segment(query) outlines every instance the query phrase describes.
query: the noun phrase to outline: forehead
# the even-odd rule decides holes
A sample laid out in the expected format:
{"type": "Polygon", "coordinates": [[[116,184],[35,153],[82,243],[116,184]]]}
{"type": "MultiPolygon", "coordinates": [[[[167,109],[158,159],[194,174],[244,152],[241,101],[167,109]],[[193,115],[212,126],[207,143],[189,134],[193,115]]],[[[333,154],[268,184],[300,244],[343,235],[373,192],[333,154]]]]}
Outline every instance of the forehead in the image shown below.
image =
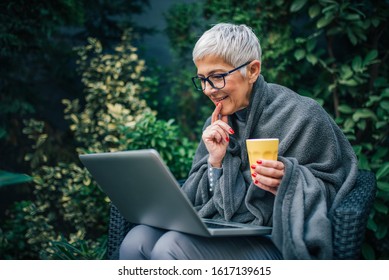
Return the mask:
{"type": "Polygon", "coordinates": [[[228,63],[225,62],[222,58],[215,56],[208,56],[201,59],[195,61],[195,64],[197,68],[197,73],[206,76],[213,73],[217,71],[220,71],[225,72],[231,69],[233,66],[228,63]]]}

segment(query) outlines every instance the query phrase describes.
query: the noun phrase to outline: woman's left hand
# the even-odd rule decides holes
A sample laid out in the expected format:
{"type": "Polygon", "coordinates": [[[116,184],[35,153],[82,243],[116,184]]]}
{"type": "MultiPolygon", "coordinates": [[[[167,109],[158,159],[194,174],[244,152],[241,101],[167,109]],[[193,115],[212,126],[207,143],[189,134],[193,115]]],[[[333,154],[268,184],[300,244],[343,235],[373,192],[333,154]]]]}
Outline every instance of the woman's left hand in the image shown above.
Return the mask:
{"type": "Polygon", "coordinates": [[[279,186],[284,175],[284,171],[285,167],[281,161],[271,160],[258,160],[256,165],[252,165],[251,167],[253,180],[255,185],[262,189],[270,192],[276,195],[279,186]]]}

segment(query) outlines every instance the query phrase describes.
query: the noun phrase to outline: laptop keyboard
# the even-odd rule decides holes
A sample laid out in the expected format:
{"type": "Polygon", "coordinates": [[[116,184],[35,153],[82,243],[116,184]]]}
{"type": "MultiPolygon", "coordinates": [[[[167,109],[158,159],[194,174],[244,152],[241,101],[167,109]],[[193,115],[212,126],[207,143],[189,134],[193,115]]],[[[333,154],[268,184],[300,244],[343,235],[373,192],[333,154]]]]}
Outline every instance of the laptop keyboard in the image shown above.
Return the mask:
{"type": "Polygon", "coordinates": [[[209,222],[204,222],[207,227],[210,228],[242,228],[238,226],[228,225],[218,224],[209,222]]]}

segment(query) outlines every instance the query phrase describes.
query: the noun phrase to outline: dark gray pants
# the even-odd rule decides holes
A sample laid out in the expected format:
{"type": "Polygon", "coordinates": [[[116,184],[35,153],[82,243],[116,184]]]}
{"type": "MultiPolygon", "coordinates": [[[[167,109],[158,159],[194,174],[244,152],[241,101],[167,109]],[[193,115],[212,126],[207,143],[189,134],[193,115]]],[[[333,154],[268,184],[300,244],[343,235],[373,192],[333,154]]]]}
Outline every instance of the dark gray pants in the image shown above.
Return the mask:
{"type": "Polygon", "coordinates": [[[253,236],[247,237],[243,236],[235,237],[215,237],[209,238],[196,236],[173,231],[168,231],[143,225],[138,225],[129,231],[121,245],[119,254],[120,259],[134,259],[143,260],[156,259],[181,260],[194,260],[209,259],[230,260],[234,259],[241,260],[249,260],[282,259],[281,254],[272,242],[269,237],[263,236],[253,236]]]}

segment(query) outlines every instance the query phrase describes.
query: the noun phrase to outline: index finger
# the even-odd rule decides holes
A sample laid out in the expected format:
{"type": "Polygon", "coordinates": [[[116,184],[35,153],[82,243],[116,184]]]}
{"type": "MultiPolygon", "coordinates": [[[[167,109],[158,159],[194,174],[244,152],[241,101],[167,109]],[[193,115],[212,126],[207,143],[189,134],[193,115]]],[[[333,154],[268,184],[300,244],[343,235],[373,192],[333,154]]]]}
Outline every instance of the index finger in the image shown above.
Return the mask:
{"type": "Polygon", "coordinates": [[[217,122],[215,121],[219,120],[220,110],[221,112],[221,107],[222,107],[220,103],[218,103],[216,107],[215,108],[215,109],[212,114],[212,123],[217,122]]]}

